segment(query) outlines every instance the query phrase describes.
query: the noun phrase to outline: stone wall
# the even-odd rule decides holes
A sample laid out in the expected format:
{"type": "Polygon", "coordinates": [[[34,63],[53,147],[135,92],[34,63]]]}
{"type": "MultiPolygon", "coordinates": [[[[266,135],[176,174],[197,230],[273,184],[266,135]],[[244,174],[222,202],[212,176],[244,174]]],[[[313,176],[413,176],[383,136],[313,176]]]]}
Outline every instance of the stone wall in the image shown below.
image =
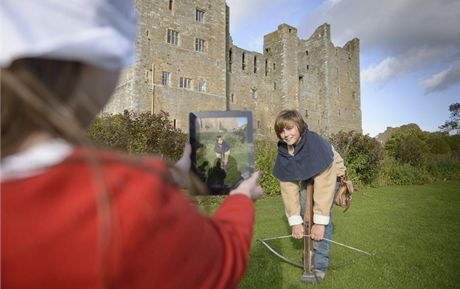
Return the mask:
{"type": "Polygon", "coordinates": [[[259,139],[274,139],[273,124],[277,113],[282,109],[291,108],[298,109],[305,117],[311,129],[327,134],[345,130],[361,131],[359,60],[359,39],[353,39],[342,48],[333,46],[330,37],[330,25],[322,24],[306,41],[297,37],[297,28],[284,24],[279,25],[277,30],[264,36],[264,49],[262,53],[246,50],[233,45],[228,26],[229,12],[224,0],[136,0],[139,18],[139,29],[137,45],[138,61],[123,73],[116,91],[105,112],[117,113],[127,109],[137,111],[167,111],[177,127],[188,132],[188,112],[212,110],[251,110],[253,114],[255,137],[259,139]],[[168,29],[178,32],[177,44],[168,43],[168,29]],[[196,51],[196,39],[204,39],[204,51],[196,51]],[[189,79],[190,87],[180,88],[180,77],[189,79]],[[203,21],[196,21],[197,9],[203,16],[203,21]],[[167,84],[162,80],[163,72],[168,72],[167,84]],[[200,81],[205,83],[205,90],[199,90],[200,81]]]}

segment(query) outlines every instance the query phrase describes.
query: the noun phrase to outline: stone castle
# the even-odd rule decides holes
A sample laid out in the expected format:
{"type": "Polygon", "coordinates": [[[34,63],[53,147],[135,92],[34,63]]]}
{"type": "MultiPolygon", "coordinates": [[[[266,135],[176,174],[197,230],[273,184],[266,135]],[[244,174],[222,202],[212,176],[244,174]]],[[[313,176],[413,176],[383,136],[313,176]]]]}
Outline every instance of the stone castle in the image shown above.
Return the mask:
{"type": "Polygon", "coordinates": [[[330,25],[322,24],[307,40],[299,39],[296,28],[285,24],[279,25],[277,30],[264,36],[263,53],[249,51],[233,45],[229,30],[229,9],[224,0],[136,0],[139,22],[137,45],[138,60],[133,66],[123,72],[114,96],[104,111],[110,113],[118,113],[126,109],[135,111],[168,112],[176,127],[188,133],[188,115],[189,111],[226,110],[252,110],[254,132],[256,139],[273,139],[275,135],[273,129],[274,120],[279,110],[290,108],[298,109],[308,122],[310,129],[325,134],[354,130],[362,133],[360,102],[359,39],[355,38],[341,47],[335,47],[331,41],[330,25]]]}

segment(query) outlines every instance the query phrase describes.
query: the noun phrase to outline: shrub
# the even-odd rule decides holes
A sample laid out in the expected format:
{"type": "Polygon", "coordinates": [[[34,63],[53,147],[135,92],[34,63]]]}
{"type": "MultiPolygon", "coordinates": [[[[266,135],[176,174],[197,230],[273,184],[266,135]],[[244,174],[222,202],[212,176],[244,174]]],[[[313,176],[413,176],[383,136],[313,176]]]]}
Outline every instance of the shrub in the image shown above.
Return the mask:
{"type": "Polygon", "coordinates": [[[451,150],[451,159],[453,160],[460,161],[460,134],[456,134],[458,135],[451,135],[446,138],[446,140],[448,143],[451,150]]]}
{"type": "Polygon", "coordinates": [[[263,141],[255,141],[255,164],[256,170],[260,170],[262,172],[262,176],[260,177],[259,181],[264,191],[265,195],[275,195],[280,194],[280,190],[279,181],[272,175],[272,171],[277,155],[277,146],[275,142],[263,141]]]}
{"type": "Polygon", "coordinates": [[[446,154],[451,152],[451,149],[447,140],[448,136],[438,133],[431,133],[429,134],[426,142],[430,153],[435,154],[446,154]]]}
{"type": "Polygon", "coordinates": [[[370,184],[378,175],[384,155],[384,151],[382,145],[375,139],[365,135],[351,131],[352,132],[341,132],[331,135],[330,141],[337,151],[343,158],[347,169],[347,175],[356,185],[365,184],[370,184]]]}
{"type": "Polygon", "coordinates": [[[417,126],[402,126],[396,130],[385,144],[385,149],[388,153],[391,156],[401,164],[406,164],[418,167],[423,167],[427,159],[429,149],[426,143],[427,137],[427,133],[425,133],[417,126]]]}
{"type": "Polygon", "coordinates": [[[169,119],[169,114],[162,111],[158,114],[144,113],[135,113],[125,110],[123,114],[119,114],[113,115],[109,114],[98,116],[91,126],[87,129],[87,134],[96,144],[132,153],[140,153],[157,154],[171,161],[175,161],[179,159],[183,152],[183,147],[187,139],[187,135],[174,127],[169,119]]]}
{"type": "Polygon", "coordinates": [[[394,146],[388,150],[389,154],[395,158],[400,164],[405,164],[418,167],[423,167],[427,159],[428,147],[426,143],[417,137],[413,135],[403,135],[395,141],[394,146]]]}
{"type": "Polygon", "coordinates": [[[401,185],[420,184],[424,184],[432,181],[432,179],[426,170],[406,164],[401,164],[392,157],[386,157],[383,163],[382,168],[376,181],[375,184],[382,186],[387,185],[401,185]]]}
{"type": "Polygon", "coordinates": [[[460,180],[460,162],[451,160],[450,158],[440,158],[438,159],[432,159],[427,162],[426,167],[429,174],[436,180],[460,180]]]}

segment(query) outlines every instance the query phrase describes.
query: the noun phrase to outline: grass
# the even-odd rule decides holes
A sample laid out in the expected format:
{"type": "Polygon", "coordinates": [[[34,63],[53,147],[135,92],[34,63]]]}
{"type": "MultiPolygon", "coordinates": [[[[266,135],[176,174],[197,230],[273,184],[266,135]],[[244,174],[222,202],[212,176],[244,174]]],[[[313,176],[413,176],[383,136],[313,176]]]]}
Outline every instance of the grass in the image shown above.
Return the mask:
{"type": "MultiPolygon", "coordinates": [[[[259,200],[256,204],[256,222],[248,269],[238,289],[251,288],[273,289],[288,288],[371,288],[460,288],[460,182],[453,181],[416,186],[397,186],[361,189],[354,194],[353,204],[348,212],[344,214],[336,206],[333,211],[334,240],[366,251],[375,252],[374,256],[370,257],[336,245],[331,245],[330,267],[326,278],[318,285],[302,284],[299,279],[303,270],[286,263],[269,252],[257,239],[290,234],[280,197],[269,197],[259,200]]],[[[301,264],[303,241],[289,239],[268,241],[270,245],[285,256],[301,264]]]]}
{"type": "Polygon", "coordinates": [[[201,147],[197,155],[197,166],[203,173],[202,181],[212,180],[210,182],[221,181],[226,185],[232,186],[236,183],[241,180],[241,173],[246,170],[248,146],[238,141],[234,141],[230,146],[230,153],[227,166],[225,171],[216,168],[216,166],[218,159],[214,150],[217,135],[221,133],[212,132],[214,133],[202,133],[200,139],[201,147]]]}

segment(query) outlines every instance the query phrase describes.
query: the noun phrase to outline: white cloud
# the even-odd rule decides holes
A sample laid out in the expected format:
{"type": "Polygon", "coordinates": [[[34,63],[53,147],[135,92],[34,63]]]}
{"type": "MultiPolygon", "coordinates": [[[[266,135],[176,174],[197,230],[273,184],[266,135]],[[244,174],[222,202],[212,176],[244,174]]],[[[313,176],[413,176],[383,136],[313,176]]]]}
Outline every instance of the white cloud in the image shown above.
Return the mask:
{"type": "Polygon", "coordinates": [[[398,66],[398,62],[396,58],[392,57],[388,57],[378,64],[379,65],[372,66],[368,68],[361,72],[361,79],[365,82],[377,82],[386,80],[390,79],[393,74],[393,72],[398,66]]]}
{"type": "Polygon", "coordinates": [[[460,0],[389,0],[385,1],[377,0],[344,0],[340,1],[334,0],[327,0],[318,11],[312,11],[304,19],[302,28],[309,29],[304,31],[308,37],[319,24],[326,22],[331,23],[334,42],[341,45],[354,37],[360,37],[363,49],[369,49],[377,48],[397,53],[412,49],[417,46],[432,45],[460,45],[460,0]]]}
{"type": "Polygon", "coordinates": [[[431,70],[436,66],[451,63],[460,57],[460,0],[389,0],[385,1],[377,0],[326,0],[317,11],[313,11],[305,17],[300,28],[300,32],[303,37],[309,37],[316,27],[325,22],[331,24],[332,39],[335,44],[340,46],[357,36],[360,40],[362,54],[373,55],[373,61],[367,57],[362,75],[364,80],[369,82],[386,81],[396,77],[422,69],[431,70]]]}
{"type": "Polygon", "coordinates": [[[422,83],[427,93],[444,90],[452,86],[458,82],[460,82],[460,59],[453,63],[446,69],[434,75],[430,78],[423,81],[422,83]]]}
{"type": "Polygon", "coordinates": [[[443,55],[444,51],[433,49],[422,49],[424,48],[406,52],[407,53],[387,57],[379,63],[371,66],[363,70],[361,74],[361,77],[364,82],[384,82],[413,71],[420,69],[428,64],[430,64],[437,60],[443,55]]]}

